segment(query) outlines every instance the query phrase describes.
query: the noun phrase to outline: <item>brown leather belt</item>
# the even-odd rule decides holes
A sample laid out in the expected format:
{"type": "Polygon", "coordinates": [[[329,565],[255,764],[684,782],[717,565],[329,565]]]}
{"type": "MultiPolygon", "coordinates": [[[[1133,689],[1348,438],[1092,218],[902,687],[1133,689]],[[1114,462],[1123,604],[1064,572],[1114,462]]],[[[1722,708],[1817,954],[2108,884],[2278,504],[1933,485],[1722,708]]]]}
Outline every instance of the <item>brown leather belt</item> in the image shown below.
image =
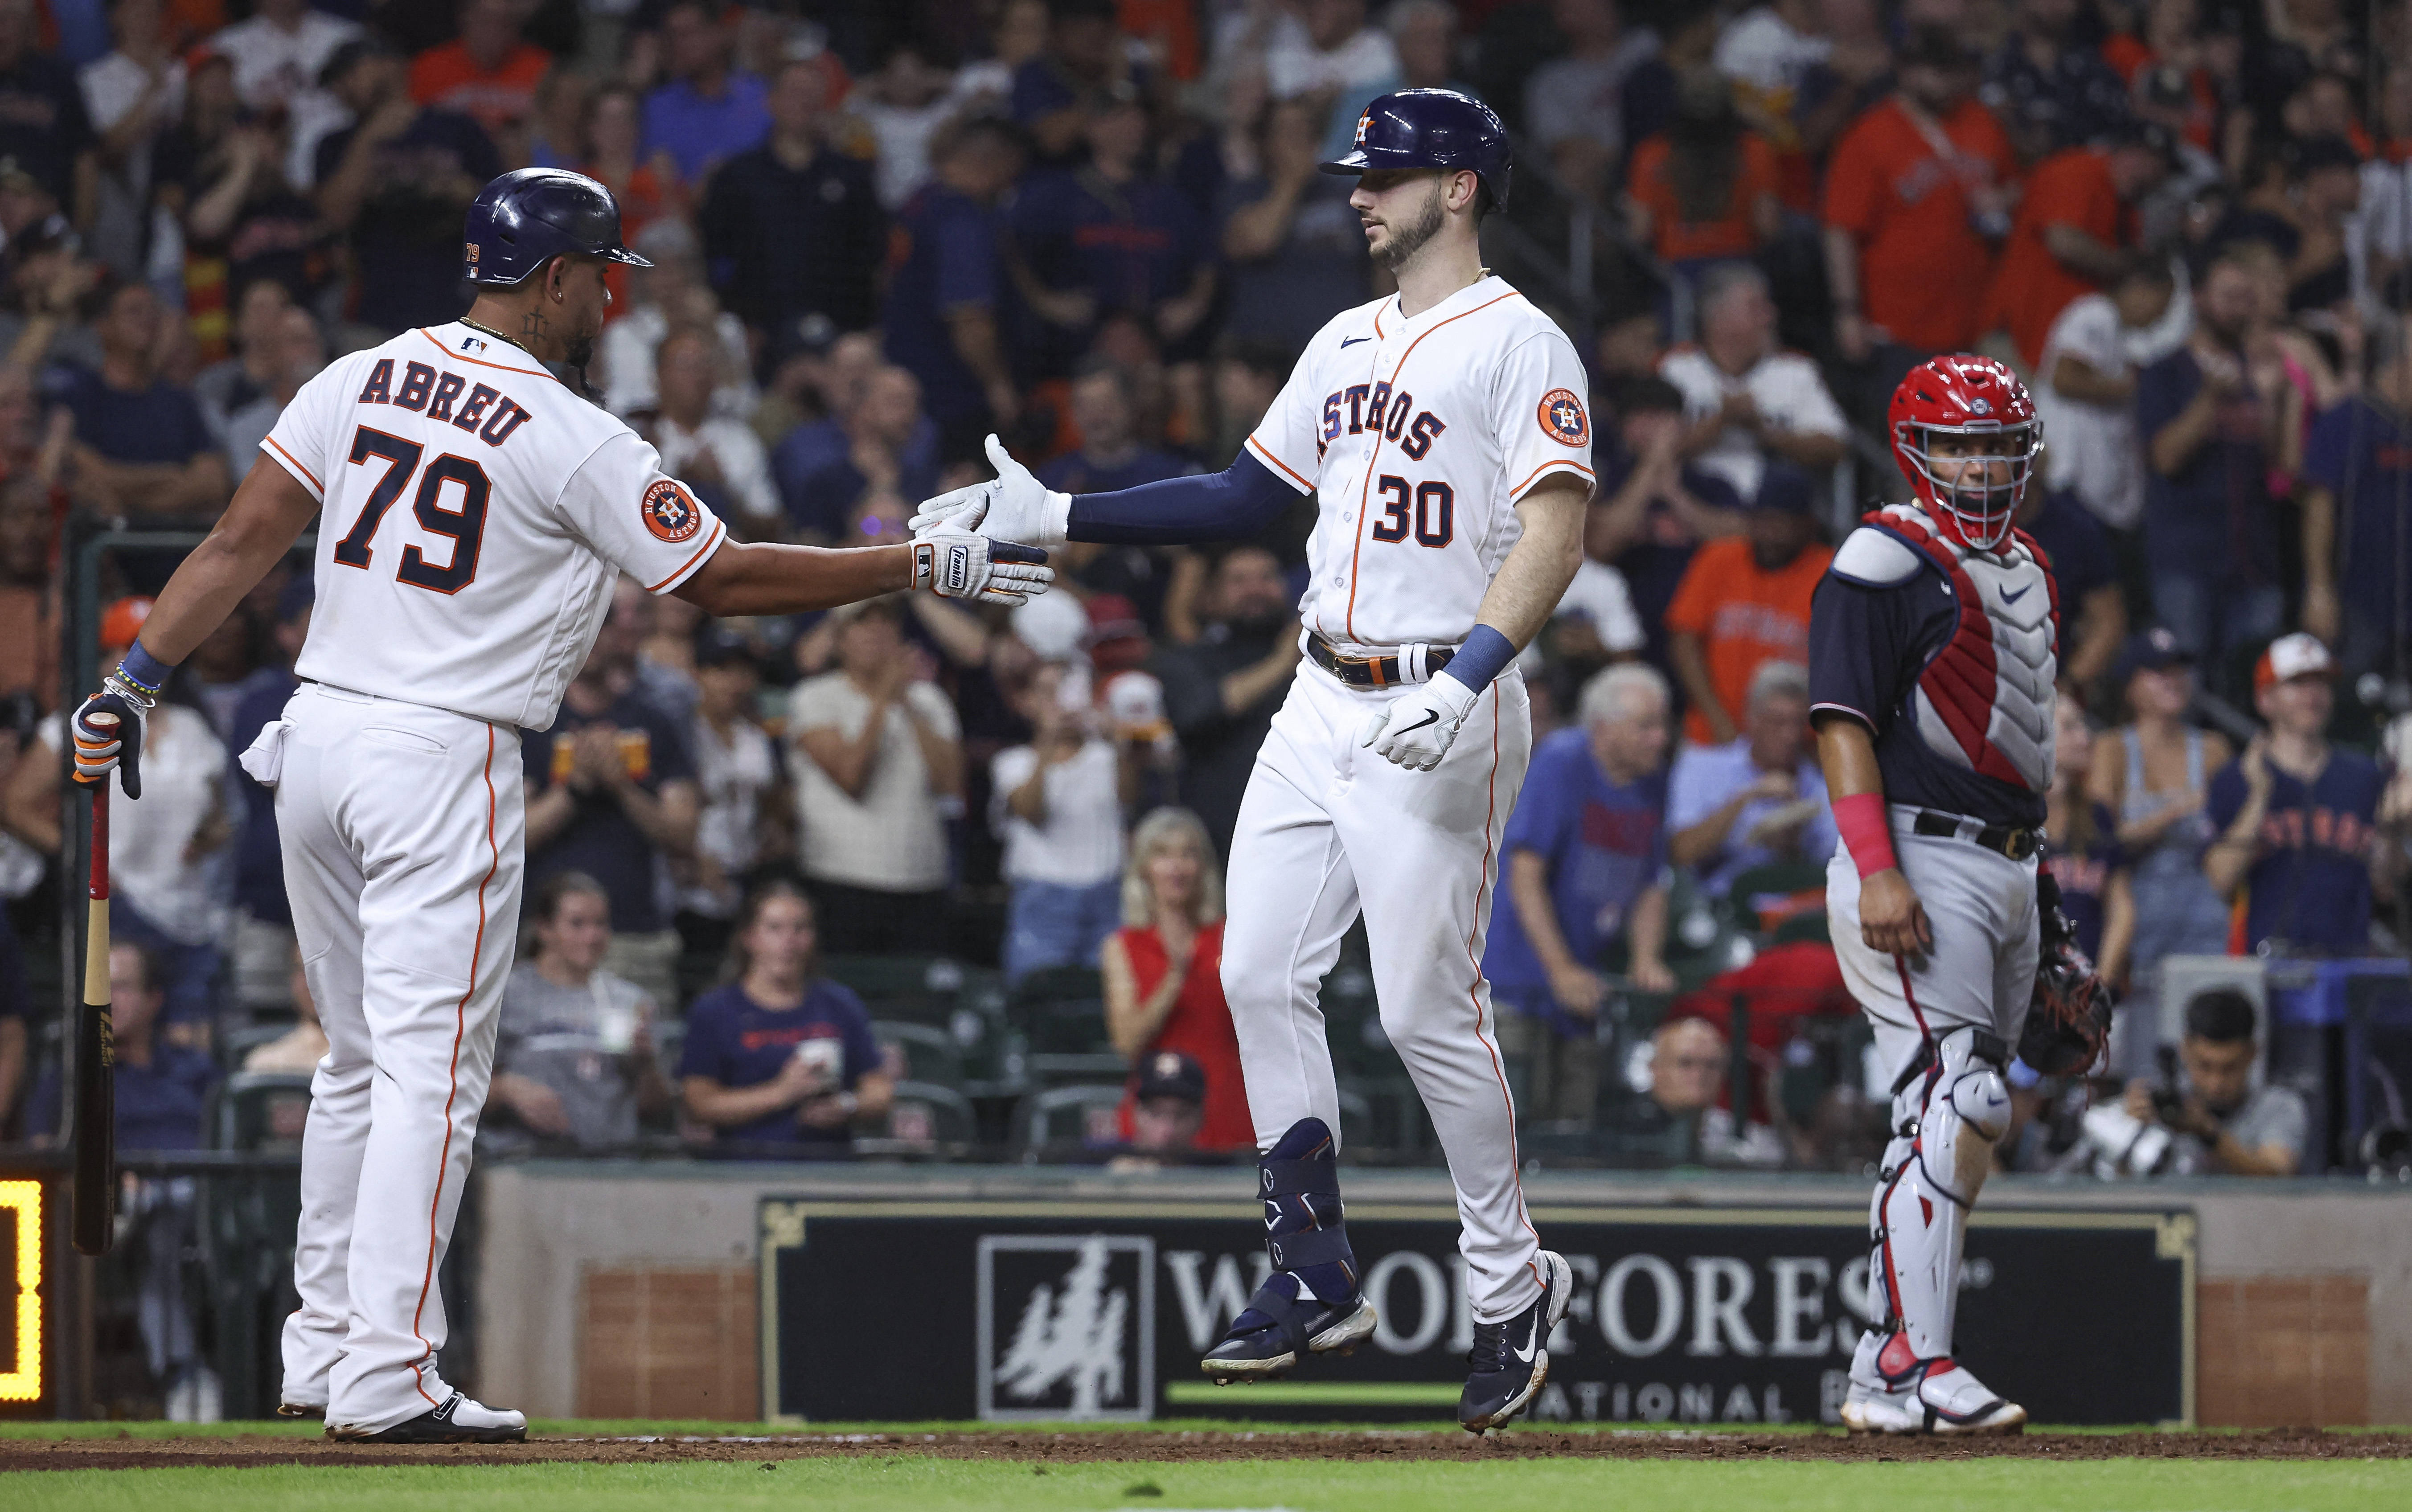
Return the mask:
{"type": "Polygon", "coordinates": [[[2042,832],[2035,829],[2004,825],[1985,826],[1973,835],[1964,834],[1963,819],[1955,815],[1934,811],[1923,811],[1917,815],[1912,829],[1919,835],[1935,838],[1965,838],[1979,845],[2014,860],[2022,861],[2036,856],[2041,847],[2042,832]]]}
{"type": "MultiPolygon", "coordinates": [[[[1339,653],[1321,635],[1310,633],[1307,654],[1318,665],[1349,686],[1364,688],[1380,688],[1399,685],[1410,680],[1403,675],[1400,656],[1368,658],[1357,657],[1339,653]]],[[[1434,646],[1427,649],[1425,662],[1426,679],[1449,664],[1454,654],[1453,649],[1434,646]]]]}

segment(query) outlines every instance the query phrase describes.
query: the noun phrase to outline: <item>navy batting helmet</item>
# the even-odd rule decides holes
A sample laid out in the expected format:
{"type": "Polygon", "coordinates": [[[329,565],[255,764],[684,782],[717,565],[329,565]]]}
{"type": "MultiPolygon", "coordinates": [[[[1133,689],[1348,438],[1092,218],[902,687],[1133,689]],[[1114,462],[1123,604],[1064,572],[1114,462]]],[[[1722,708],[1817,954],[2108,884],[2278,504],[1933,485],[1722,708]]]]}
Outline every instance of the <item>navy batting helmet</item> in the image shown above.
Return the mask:
{"type": "Polygon", "coordinates": [[[1326,173],[1353,173],[1390,169],[1436,169],[1475,171],[1496,207],[1507,205],[1512,162],[1508,132],[1497,115],[1484,103],[1460,92],[1437,88],[1414,88],[1381,95],[1366,107],[1357,125],[1353,150],[1339,159],[1319,165],[1326,173]]]}
{"type": "Polygon", "coordinates": [[[525,169],[503,174],[490,182],[468,209],[465,226],[464,276],[474,283],[515,285],[556,256],[580,253],[638,267],[652,267],[649,261],[621,245],[621,217],[614,197],[603,183],[583,175],[561,169],[525,169]]]}

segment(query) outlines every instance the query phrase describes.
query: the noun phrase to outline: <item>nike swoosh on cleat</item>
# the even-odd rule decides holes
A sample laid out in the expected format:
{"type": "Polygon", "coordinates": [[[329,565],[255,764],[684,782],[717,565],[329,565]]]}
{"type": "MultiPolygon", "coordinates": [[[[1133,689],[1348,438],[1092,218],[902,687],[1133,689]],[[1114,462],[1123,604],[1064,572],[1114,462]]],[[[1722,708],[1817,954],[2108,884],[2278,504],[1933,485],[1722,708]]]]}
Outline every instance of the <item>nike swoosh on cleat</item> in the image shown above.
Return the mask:
{"type": "Polygon", "coordinates": [[[1436,723],[1438,713],[1434,711],[1428,711],[1424,718],[1417,723],[1403,727],[1393,734],[1402,735],[1436,723]]]}
{"type": "Polygon", "coordinates": [[[1353,338],[1346,338],[1338,345],[1344,349],[1348,345],[1371,340],[1371,338],[1360,336],[1353,338]]]}
{"type": "Polygon", "coordinates": [[[1526,1344],[1514,1352],[1520,1361],[1528,1364],[1532,1362],[1537,1350],[1539,1313],[1537,1309],[1526,1344]]]}
{"type": "Polygon", "coordinates": [[[2006,604],[2014,603],[2031,590],[2033,584],[2031,583],[2022,588],[2016,593],[2009,592],[2006,585],[2001,591],[2002,601],[2006,604]]]}

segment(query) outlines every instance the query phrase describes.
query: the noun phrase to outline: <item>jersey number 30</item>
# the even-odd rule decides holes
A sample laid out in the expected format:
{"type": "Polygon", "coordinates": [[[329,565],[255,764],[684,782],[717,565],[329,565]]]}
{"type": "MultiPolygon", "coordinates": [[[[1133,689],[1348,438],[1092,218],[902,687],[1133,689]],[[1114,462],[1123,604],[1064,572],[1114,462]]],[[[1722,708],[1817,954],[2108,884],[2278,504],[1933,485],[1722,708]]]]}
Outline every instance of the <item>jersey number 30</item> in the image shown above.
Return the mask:
{"type": "Polygon", "coordinates": [[[374,458],[385,460],[387,469],[371,491],[355,522],[332,551],[335,563],[367,570],[373,560],[372,542],[384,517],[417,474],[420,478],[412,511],[421,529],[454,540],[449,563],[441,566],[427,563],[417,543],[404,547],[395,575],[400,581],[448,595],[474,581],[491,492],[490,480],[478,462],[447,453],[439,456],[420,473],[421,445],[363,426],[357,431],[349,454],[350,462],[362,465],[374,458]],[[446,485],[460,485],[458,508],[445,508],[446,485]]]}
{"type": "Polygon", "coordinates": [[[1418,544],[1429,548],[1447,548],[1453,536],[1453,489],[1445,481],[1434,480],[1412,484],[1398,476],[1385,475],[1378,478],[1376,486],[1384,500],[1382,506],[1385,518],[1371,524],[1371,538],[1382,542],[1399,542],[1412,534],[1418,544]]]}

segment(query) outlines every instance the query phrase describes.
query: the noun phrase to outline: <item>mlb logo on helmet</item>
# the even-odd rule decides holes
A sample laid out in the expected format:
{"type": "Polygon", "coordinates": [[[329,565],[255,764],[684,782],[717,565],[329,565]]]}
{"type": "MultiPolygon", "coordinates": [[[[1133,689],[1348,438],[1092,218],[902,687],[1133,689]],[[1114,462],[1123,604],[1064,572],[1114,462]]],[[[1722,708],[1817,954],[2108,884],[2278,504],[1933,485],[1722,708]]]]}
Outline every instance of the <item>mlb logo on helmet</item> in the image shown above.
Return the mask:
{"type": "Polygon", "coordinates": [[[664,542],[676,543],[690,537],[699,526],[701,516],[693,500],[674,479],[664,478],[657,481],[647,491],[640,506],[644,523],[651,534],[664,542]]]}

